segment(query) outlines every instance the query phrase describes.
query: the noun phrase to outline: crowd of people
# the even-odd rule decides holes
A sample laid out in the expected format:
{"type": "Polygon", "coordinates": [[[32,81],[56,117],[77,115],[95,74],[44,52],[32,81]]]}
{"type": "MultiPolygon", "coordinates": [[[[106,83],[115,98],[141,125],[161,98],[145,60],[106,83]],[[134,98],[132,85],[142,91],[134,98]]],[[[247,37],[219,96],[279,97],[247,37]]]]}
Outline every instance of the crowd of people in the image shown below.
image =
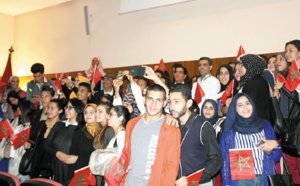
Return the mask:
{"type": "Polygon", "coordinates": [[[28,82],[26,92],[20,89],[18,76],[12,76],[5,91],[1,97],[1,120],[9,119],[15,134],[31,126],[29,139],[16,149],[11,144],[11,135],[0,140],[0,170],[15,175],[23,182],[32,178],[47,178],[68,186],[77,170],[89,166],[96,179],[96,185],[107,185],[103,176],[125,153],[128,158],[129,166],[119,185],[146,185],[165,186],[169,185],[184,186],[188,185],[188,176],[204,168],[200,181],[196,185],[206,186],[219,185],[229,186],[242,185],[250,185],[265,186],[269,185],[268,176],[273,175],[280,159],[284,157],[295,184],[300,184],[300,72],[300,40],[293,40],[285,44],[285,51],[269,58],[253,54],[242,54],[237,62],[232,62],[220,66],[215,75],[210,73],[213,67],[211,57],[200,57],[198,64],[199,74],[191,77],[186,68],[177,62],[170,71],[173,75],[173,81],[166,69],[145,67],[145,76],[138,76],[125,70],[116,75],[103,69],[100,58],[96,57],[92,59],[91,67],[84,73],[79,73],[73,80],[65,73],[61,75],[59,88],[55,81],[44,78],[44,66],[40,63],[33,64],[31,68],[34,80],[28,82]],[[19,167],[23,154],[34,147],[34,155],[30,170],[27,175],[19,173],[19,167]],[[283,117],[284,129],[277,130],[270,98],[274,98],[280,112],[275,114],[283,117]],[[242,161],[233,162],[233,157],[236,152],[241,159],[250,148],[250,155],[242,161]],[[234,166],[240,166],[241,172],[243,168],[249,168],[247,176],[237,174],[234,166]],[[95,69],[99,70],[102,77],[95,83],[95,69]],[[296,82],[292,91],[290,79],[296,82]],[[128,87],[122,86],[126,80],[128,87]],[[247,158],[254,163],[248,164],[247,158]],[[282,76],[286,81],[279,80],[282,76]]]}

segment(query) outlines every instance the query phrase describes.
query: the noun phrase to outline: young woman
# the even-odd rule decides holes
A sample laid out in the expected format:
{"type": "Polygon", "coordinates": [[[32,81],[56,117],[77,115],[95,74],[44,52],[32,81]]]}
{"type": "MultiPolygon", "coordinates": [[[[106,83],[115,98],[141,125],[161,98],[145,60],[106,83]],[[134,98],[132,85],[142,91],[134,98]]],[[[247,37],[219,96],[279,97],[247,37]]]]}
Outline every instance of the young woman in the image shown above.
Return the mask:
{"type": "Polygon", "coordinates": [[[42,106],[43,108],[34,112],[31,118],[31,124],[32,126],[30,134],[30,138],[28,142],[24,145],[26,149],[30,148],[35,143],[37,139],[37,135],[42,124],[44,124],[39,121],[47,120],[47,113],[49,106],[50,102],[54,97],[55,93],[52,87],[48,86],[43,86],[41,94],[41,100],[42,106]]]}
{"type": "Polygon", "coordinates": [[[262,119],[257,116],[255,104],[247,94],[240,93],[235,95],[228,109],[223,132],[220,143],[220,147],[224,163],[221,171],[222,175],[222,184],[225,185],[235,186],[245,184],[243,185],[269,186],[267,176],[274,174],[274,167],[282,155],[281,147],[277,149],[278,145],[274,130],[268,121],[262,119]],[[230,165],[235,165],[235,162],[230,162],[230,149],[252,149],[252,153],[254,164],[254,179],[247,180],[245,179],[233,179],[231,175],[231,171],[230,165]],[[262,139],[264,144],[258,145],[262,139]]]}
{"type": "MultiPolygon", "coordinates": [[[[100,125],[101,129],[99,133],[95,138],[93,144],[94,148],[97,149],[105,149],[107,146],[110,140],[113,138],[114,134],[114,130],[109,126],[108,125],[109,112],[112,106],[112,104],[108,102],[99,102],[101,103],[97,106],[96,115],[96,120],[100,125]]],[[[99,175],[97,175],[96,178],[97,186],[101,186],[105,184],[104,177],[99,175]]]]}
{"type": "Polygon", "coordinates": [[[14,90],[12,90],[8,93],[7,98],[7,102],[10,106],[11,107],[13,112],[13,116],[10,116],[12,117],[7,119],[10,119],[12,121],[14,118],[19,116],[19,112],[17,110],[18,106],[19,108],[19,104],[23,99],[24,101],[24,98],[20,98],[19,94],[14,90]]]}
{"type": "MultiPolygon", "coordinates": [[[[9,173],[18,177],[21,181],[22,182],[28,179],[30,179],[30,177],[25,175],[21,175],[19,172],[19,165],[22,157],[25,152],[24,145],[22,145],[15,149],[14,148],[11,144],[11,138],[13,135],[10,136],[1,140],[0,147],[1,147],[0,154],[0,160],[3,156],[3,153],[5,153],[4,149],[7,149],[4,147],[8,147],[9,153],[9,162],[8,173],[9,173]]],[[[14,131],[14,134],[17,134],[23,130],[27,129],[30,125],[30,116],[34,109],[34,105],[29,101],[28,100],[24,100],[22,101],[21,101],[18,108],[17,108],[19,115],[19,116],[15,118],[11,124],[14,131]]]]}
{"type": "Polygon", "coordinates": [[[68,166],[68,176],[66,186],[70,182],[74,175],[74,171],[75,171],[88,165],[89,161],[89,158],[91,154],[94,150],[93,143],[95,136],[97,136],[100,131],[100,127],[96,120],[96,104],[91,103],[87,103],[84,109],[84,113],[85,125],[83,128],[76,131],[75,132],[72,140],[70,149],[69,154],[65,160],[64,161],[68,166]]]}
{"type": "Polygon", "coordinates": [[[118,157],[120,157],[122,150],[124,146],[125,140],[125,131],[126,125],[130,118],[130,115],[128,109],[124,106],[121,105],[117,106],[113,106],[110,110],[109,115],[108,126],[112,127],[114,131],[115,134],[113,138],[112,138],[107,146],[107,148],[111,148],[116,147],[118,148],[118,157]]]}
{"type": "Polygon", "coordinates": [[[201,116],[206,119],[206,120],[210,122],[210,123],[213,127],[215,130],[218,141],[219,143],[222,133],[222,132],[224,128],[224,119],[226,118],[222,117],[220,118],[218,115],[218,107],[217,103],[214,100],[210,99],[206,99],[202,106],[201,112],[201,116]]]}
{"type": "Polygon", "coordinates": [[[84,124],[83,114],[84,106],[83,102],[75,98],[70,100],[65,108],[65,113],[67,120],[62,123],[55,125],[52,129],[47,140],[46,152],[51,155],[51,164],[54,176],[54,180],[62,184],[63,184],[67,181],[68,165],[64,163],[69,153],[70,148],[74,132],[78,129],[82,128],[84,124]]]}
{"type": "Polygon", "coordinates": [[[63,112],[63,103],[58,99],[54,99],[50,101],[48,108],[47,115],[48,119],[40,121],[40,127],[38,131],[37,139],[34,145],[36,146],[35,153],[31,167],[31,172],[30,174],[31,178],[41,177],[44,178],[49,178],[53,176],[52,168],[49,160],[51,159],[51,155],[46,152],[46,148],[49,144],[47,140],[47,138],[51,139],[53,134],[49,135],[52,129],[55,125],[61,125],[65,124],[61,122],[60,117],[60,116],[63,112]]]}
{"type": "Polygon", "coordinates": [[[220,92],[225,91],[225,90],[233,78],[233,71],[232,67],[226,64],[224,65],[222,65],[218,68],[217,73],[218,80],[219,80],[221,85],[221,89],[220,92]]]}

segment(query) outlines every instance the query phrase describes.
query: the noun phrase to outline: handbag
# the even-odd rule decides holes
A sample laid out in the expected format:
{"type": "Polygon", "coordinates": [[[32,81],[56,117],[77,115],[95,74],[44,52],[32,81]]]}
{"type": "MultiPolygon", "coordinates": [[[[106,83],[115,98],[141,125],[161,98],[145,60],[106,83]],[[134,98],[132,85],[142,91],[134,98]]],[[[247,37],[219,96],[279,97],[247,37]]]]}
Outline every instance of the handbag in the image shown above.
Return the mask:
{"type": "MultiPolygon", "coordinates": [[[[36,141],[34,145],[34,146],[29,149],[27,149],[25,153],[23,155],[20,161],[19,168],[19,173],[23,175],[28,175],[31,171],[31,166],[35,152],[37,145],[38,141],[36,141]]],[[[37,139],[38,139],[38,135],[39,136],[42,129],[42,127],[41,127],[37,135],[37,139]]]]}
{"type": "Polygon", "coordinates": [[[118,186],[121,182],[124,176],[125,175],[129,165],[129,158],[127,152],[123,150],[122,154],[118,160],[104,176],[105,179],[109,186],[118,186]]]}
{"type": "Polygon", "coordinates": [[[284,157],[281,157],[280,162],[281,174],[278,174],[278,172],[274,164],[275,174],[273,175],[269,175],[268,177],[269,185],[272,186],[294,186],[294,184],[291,175],[287,166],[286,161],[284,157]]]}
{"type": "Polygon", "coordinates": [[[278,139],[281,139],[287,131],[287,126],[280,110],[279,105],[277,101],[276,97],[272,97],[268,100],[270,100],[270,116],[272,121],[271,122],[273,125],[274,130],[276,135],[278,139]]]}
{"type": "Polygon", "coordinates": [[[269,119],[270,117],[270,121],[274,129],[276,135],[278,139],[281,139],[283,137],[287,130],[287,126],[284,119],[282,114],[276,97],[274,97],[272,88],[271,87],[269,83],[268,83],[270,95],[269,102],[270,113],[269,119]]]}
{"type": "Polygon", "coordinates": [[[108,167],[109,162],[115,157],[117,157],[117,148],[108,148],[104,149],[98,149],[93,152],[92,153],[90,157],[89,165],[91,172],[95,175],[102,175],[102,176],[109,171],[110,167],[109,165],[108,167]]]}

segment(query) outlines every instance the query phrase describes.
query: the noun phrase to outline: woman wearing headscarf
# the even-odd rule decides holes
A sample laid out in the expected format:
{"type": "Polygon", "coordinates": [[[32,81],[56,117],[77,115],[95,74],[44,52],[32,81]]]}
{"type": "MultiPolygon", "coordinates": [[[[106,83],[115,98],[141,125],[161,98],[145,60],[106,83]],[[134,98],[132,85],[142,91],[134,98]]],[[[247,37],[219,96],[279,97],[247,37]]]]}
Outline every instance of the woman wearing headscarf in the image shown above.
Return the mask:
{"type": "Polygon", "coordinates": [[[19,116],[19,112],[17,111],[17,107],[18,108],[21,101],[24,100],[25,100],[25,98],[21,98],[18,93],[19,92],[14,91],[16,90],[12,90],[8,93],[7,98],[6,102],[11,106],[13,113],[13,117],[9,119],[13,120],[15,117],[19,116]]]}
{"type": "Polygon", "coordinates": [[[241,63],[239,70],[241,77],[240,84],[241,88],[239,92],[241,92],[247,94],[253,101],[257,110],[257,113],[258,117],[269,120],[270,121],[269,97],[270,97],[269,85],[268,83],[262,76],[265,67],[265,63],[264,60],[260,57],[256,55],[252,54],[248,54],[241,57],[240,58],[240,65],[241,63]]]}
{"type": "Polygon", "coordinates": [[[9,119],[13,119],[14,117],[14,112],[11,107],[7,102],[6,100],[9,92],[12,91],[16,91],[21,99],[26,98],[26,92],[22,90],[19,86],[19,77],[17,76],[11,76],[8,82],[6,91],[4,93],[3,98],[5,101],[2,105],[2,110],[5,116],[5,118],[9,119]]]}
{"type": "Polygon", "coordinates": [[[220,145],[221,150],[224,162],[221,171],[223,185],[235,186],[240,184],[251,185],[268,186],[268,180],[267,176],[274,174],[274,167],[282,155],[282,151],[277,142],[274,130],[268,121],[258,117],[255,105],[251,98],[246,94],[240,93],[235,95],[229,107],[226,118],[224,127],[224,131],[221,138],[220,145]],[[254,179],[232,179],[231,171],[233,171],[230,167],[234,165],[234,162],[230,162],[230,150],[242,150],[244,149],[252,149],[253,162],[254,168],[254,179]]]}
{"type": "Polygon", "coordinates": [[[234,77],[233,71],[232,67],[227,64],[223,65],[221,65],[218,69],[216,74],[219,81],[220,81],[221,87],[220,92],[225,91],[225,90],[234,77]]]}
{"type": "Polygon", "coordinates": [[[205,120],[209,121],[211,125],[212,125],[215,130],[218,141],[219,143],[222,133],[222,132],[224,128],[224,121],[225,117],[219,117],[218,114],[218,107],[217,103],[213,100],[212,99],[208,99],[203,103],[201,111],[201,115],[205,120]]]}

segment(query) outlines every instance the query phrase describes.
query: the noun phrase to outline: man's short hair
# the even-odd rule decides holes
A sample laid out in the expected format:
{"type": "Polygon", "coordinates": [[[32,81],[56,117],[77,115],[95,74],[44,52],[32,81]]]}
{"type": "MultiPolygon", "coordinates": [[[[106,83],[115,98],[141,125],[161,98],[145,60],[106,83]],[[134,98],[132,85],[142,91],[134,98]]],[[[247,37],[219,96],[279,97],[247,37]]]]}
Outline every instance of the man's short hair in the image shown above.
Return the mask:
{"type": "Polygon", "coordinates": [[[209,66],[212,66],[212,59],[208,57],[202,57],[198,60],[200,61],[203,60],[207,60],[209,64],[209,66]]]}
{"type": "Polygon", "coordinates": [[[181,93],[182,95],[185,100],[185,101],[189,101],[187,100],[192,99],[191,96],[191,90],[189,86],[185,84],[176,84],[172,86],[169,92],[169,94],[174,93],[181,93]]]}
{"type": "Polygon", "coordinates": [[[91,92],[91,88],[90,84],[85,82],[81,82],[81,84],[80,82],[78,86],[82,86],[84,87],[89,91],[87,92],[91,92]]]}
{"type": "Polygon", "coordinates": [[[154,85],[151,85],[148,87],[145,95],[147,96],[148,92],[150,91],[154,91],[163,92],[164,96],[164,99],[166,99],[166,91],[161,85],[157,84],[152,84],[154,85]]]}
{"type": "Polygon", "coordinates": [[[34,74],[40,72],[42,75],[44,72],[44,65],[40,63],[36,63],[32,65],[31,68],[31,72],[34,74]]]}

